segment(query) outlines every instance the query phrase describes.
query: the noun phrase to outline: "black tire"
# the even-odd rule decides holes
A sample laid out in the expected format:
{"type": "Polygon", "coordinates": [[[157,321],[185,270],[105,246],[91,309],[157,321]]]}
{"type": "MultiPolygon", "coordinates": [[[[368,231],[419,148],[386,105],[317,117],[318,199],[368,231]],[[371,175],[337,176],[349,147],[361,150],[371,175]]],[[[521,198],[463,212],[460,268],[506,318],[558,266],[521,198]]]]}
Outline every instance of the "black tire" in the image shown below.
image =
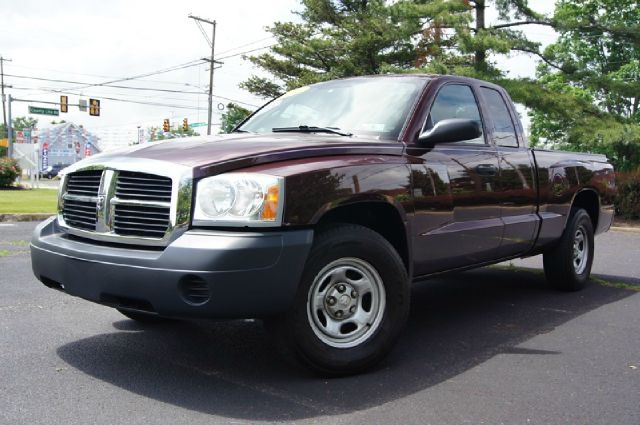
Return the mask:
{"type": "Polygon", "coordinates": [[[148,324],[155,324],[172,322],[174,320],[153,314],[137,311],[121,309],[117,309],[118,313],[119,312],[128,318],[137,322],[148,324]]]}
{"type": "Polygon", "coordinates": [[[564,291],[577,291],[582,289],[588,284],[594,255],[594,231],[590,217],[584,209],[572,209],[565,229],[558,243],[544,252],[543,257],[544,270],[548,283],[555,288],[564,291]]]}
{"type": "Polygon", "coordinates": [[[402,260],[391,244],[377,232],[359,225],[338,224],[323,230],[316,234],[292,308],[288,314],[268,324],[269,329],[274,330],[281,343],[307,366],[324,376],[340,376],[362,372],[378,363],[391,350],[407,319],[409,311],[410,289],[408,275],[402,260]],[[328,320],[341,324],[332,335],[339,334],[339,338],[333,340],[325,326],[328,320]],[[330,298],[334,299],[336,305],[330,306],[330,298]],[[367,281],[372,289],[367,293],[367,281]],[[358,325],[355,317],[360,317],[358,325]]]}

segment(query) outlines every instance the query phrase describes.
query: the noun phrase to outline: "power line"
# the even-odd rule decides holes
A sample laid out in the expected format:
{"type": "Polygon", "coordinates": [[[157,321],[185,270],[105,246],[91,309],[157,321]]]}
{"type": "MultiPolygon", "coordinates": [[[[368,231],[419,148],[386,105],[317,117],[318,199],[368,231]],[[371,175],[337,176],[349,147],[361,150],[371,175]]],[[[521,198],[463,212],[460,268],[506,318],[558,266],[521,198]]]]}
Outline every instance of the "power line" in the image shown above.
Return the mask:
{"type": "MultiPolygon", "coordinates": [[[[45,71],[62,74],[76,75],[80,76],[113,79],[122,78],[122,77],[102,75],[98,74],[81,73],[68,71],[37,67],[28,66],[11,64],[10,67],[13,68],[21,68],[34,70],[41,71],[45,71]]],[[[188,83],[175,81],[147,79],[141,78],[136,80],[143,82],[156,83],[160,83],[183,86],[188,86],[197,88],[201,87],[188,83]]]]}
{"type": "Polygon", "coordinates": [[[253,49],[242,52],[237,53],[221,57],[216,58],[216,60],[221,60],[243,55],[247,53],[251,53],[252,52],[270,48],[271,47],[278,45],[278,43],[275,43],[270,45],[253,49]]]}
{"type": "Polygon", "coordinates": [[[244,44],[219,52],[219,54],[225,54],[232,51],[251,45],[270,39],[274,37],[275,36],[271,35],[270,36],[244,44]]]}
{"type": "MultiPolygon", "coordinates": [[[[138,90],[147,91],[155,91],[172,93],[191,94],[207,94],[204,92],[188,91],[168,89],[153,88],[147,87],[141,87],[125,86],[108,84],[100,83],[89,83],[76,81],[56,79],[52,79],[40,77],[29,76],[10,74],[5,74],[5,76],[16,78],[53,82],[73,84],[86,84],[92,86],[92,87],[97,86],[110,87],[122,89],[138,90]]],[[[75,88],[68,88],[71,90],[75,88]]]]}
{"type": "MultiPolygon", "coordinates": [[[[101,95],[96,95],[102,99],[143,104],[155,106],[162,106],[191,109],[204,110],[208,108],[192,107],[184,105],[173,105],[156,103],[139,101],[132,99],[113,98],[101,95]]],[[[68,91],[70,89],[57,89],[42,87],[38,88],[18,87],[14,87],[14,89],[21,90],[37,90],[51,93],[68,94],[81,96],[80,93],[68,91]]],[[[220,99],[253,107],[259,107],[259,105],[249,103],[223,96],[217,95],[213,95],[214,98],[220,99]]],[[[169,98],[167,99],[179,100],[183,100],[185,99],[169,98]]],[[[199,93],[205,95],[208,93],[199,93]]]]}
{"type": "Polygon", "coordinates": [[[197,66],[202,64],[202,59],[198,59],[192,61],[177,65],[167,68],[133,76],[114,79],[109,81],[105,81],[100,83],[82,84],[81,86],[64,88],[67,90],[75,90],[87,88],[91,87],[95,87],[106,86],[113,83],[133,80],[143,78],[148,76],[161,74],[178,70],[190,67],[197,66]]]}

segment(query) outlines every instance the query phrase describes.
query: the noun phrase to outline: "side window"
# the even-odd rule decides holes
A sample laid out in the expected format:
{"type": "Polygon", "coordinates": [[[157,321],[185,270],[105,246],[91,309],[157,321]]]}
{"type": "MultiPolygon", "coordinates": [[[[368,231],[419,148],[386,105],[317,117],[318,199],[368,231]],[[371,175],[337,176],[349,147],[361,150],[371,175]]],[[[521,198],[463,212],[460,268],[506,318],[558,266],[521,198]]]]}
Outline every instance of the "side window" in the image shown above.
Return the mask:
{"type": "Polygon", "coordinates": [[[514,126],[510,116],[509,110],[504,100],[498,91],[490,88],[482,87],[481,90],[486,102],[493,126],[493,138],[495,145],[502,146],[518,147],[518,143],[514,126]]]}
{"type": "MultiPolygon", "coordinates": [[[[445,119],[458,118],[471,119],[478,122],[482,129],[482,125],[479,110],[473,92],[468,85],[447,85],[440,89],[433,104],[426,124],[425,129],[433,128],[438,122],[445,119]]],[[[483,144],[485,143],[483,135],[475,139],[464,141],[464,143],[472,143],[483,144]]]]}

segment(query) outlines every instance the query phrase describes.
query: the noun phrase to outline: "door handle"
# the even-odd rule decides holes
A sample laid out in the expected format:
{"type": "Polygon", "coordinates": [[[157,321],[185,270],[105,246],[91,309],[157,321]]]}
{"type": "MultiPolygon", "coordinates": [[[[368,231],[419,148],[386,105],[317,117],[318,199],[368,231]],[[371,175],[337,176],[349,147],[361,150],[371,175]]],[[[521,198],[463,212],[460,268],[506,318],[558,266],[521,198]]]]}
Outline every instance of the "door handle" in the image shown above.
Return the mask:
{"type": "Polygon", "coordinates": [[[493,176],[497,174],[498,169],[495,165],[491,164],[480,164],[475,167],[476,171],[479,175],[489,176],[493,176]]]}

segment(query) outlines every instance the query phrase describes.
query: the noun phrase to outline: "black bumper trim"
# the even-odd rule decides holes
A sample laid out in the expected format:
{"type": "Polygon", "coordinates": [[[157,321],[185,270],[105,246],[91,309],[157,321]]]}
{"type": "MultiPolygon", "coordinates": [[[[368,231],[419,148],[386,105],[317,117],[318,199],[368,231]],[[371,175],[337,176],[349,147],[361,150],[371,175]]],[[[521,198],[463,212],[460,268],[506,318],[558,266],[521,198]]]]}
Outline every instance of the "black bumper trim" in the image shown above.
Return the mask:
{"type": "Polygon", "coordinates": [[[242,318],[270,316],[288,311],[293,301],[313,238],[313,230],[302,230],[259,232],[187,231],[161,251],[104,246],[67,238],[53,219],[44,222],[35,229],[31,245],[32,268],[35,276],[49,286],[54,282],[60,283],[66,293],[117,308],[105,299],[123,298],[148,302],[159,315],[171,317],[194,318],[242,318]],[[195,277],[202,280],[209,289],[210,297],[206,303],[196,306],[185,297],[180,282],[195,277]]]}

